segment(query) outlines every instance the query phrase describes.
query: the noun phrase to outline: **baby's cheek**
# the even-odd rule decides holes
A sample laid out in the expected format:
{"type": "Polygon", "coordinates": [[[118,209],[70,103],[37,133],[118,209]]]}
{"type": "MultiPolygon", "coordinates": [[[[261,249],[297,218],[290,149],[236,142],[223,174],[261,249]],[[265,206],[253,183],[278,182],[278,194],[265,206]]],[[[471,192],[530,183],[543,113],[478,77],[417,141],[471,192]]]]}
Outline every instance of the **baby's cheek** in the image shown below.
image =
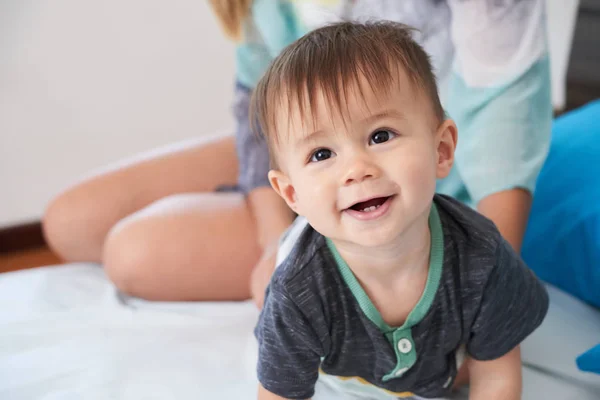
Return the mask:
{"type": "Polygon", "coordinates": [[[310,208],[314,207],[321,197],[320,193],[321,189],[315,184],[311,184],[312,180],[308,179],[304,179],[300,184],[296,186],[296,192],[299,200],[304,208],[310,208]]]}
{"type": "Polygon", "coordinates": [[[313,200],[315,196],[321,197],[326,194],[327,189],[327,185],[320,179],[318,177],[310,176],[302,180],[302,190],[305,194],[305,195],[309,197],[313,200]]]}
{"type": "Polygon", "coordinates": [[[322,214],[336,204],[335,192],[327,185],[318,182],[314,180],[307,180],[302,186],[302,199],[308,215],[312,215],[319,218],[323,218],[322,214]]]}
{"type": "Polygon", "coordinates": [[[402,169],[403,178],[404,182],[409,184],[413,189],[419,192],[424,191],[429,191],[434,190],[436,182],[436,171],[435,164],[430,155],[421,153],[423,155],[419,158],[413,156],[409,163],[408,161],[402,169]]]}

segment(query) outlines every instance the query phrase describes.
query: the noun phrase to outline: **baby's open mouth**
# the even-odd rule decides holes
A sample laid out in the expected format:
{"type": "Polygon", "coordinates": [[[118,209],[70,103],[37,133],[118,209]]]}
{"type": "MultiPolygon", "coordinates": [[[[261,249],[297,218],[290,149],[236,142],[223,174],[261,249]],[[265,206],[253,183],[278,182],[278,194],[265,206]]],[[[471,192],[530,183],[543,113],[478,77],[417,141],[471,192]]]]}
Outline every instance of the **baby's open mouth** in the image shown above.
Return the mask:
{"type": "Polygon", "coordinates": [[[357,203],[350,207],[350,209],[361,212],[372,212],[382,206],[385,202],[389,200],[392,196],[388,196],[386,197],[381,197],[375,198],[362,202],[357,203]]]}

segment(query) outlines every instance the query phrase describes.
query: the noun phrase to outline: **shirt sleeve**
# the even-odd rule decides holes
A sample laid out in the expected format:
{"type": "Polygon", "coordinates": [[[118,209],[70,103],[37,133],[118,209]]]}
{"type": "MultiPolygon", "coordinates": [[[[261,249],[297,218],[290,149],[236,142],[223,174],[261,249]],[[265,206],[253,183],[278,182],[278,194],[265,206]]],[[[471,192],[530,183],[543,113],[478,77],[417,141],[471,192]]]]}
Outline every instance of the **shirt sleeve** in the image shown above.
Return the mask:
{"type": "Polygon", "coordinates": [[[249,110],[251,95],[251,90],[238,84],[235,91],[235,98],[234,113],[236,121],[236,149],[239,165],[238,184],[243,193],[247,193],[259,187],[269,186],[268,173],[270,167],[269,152],[265,137],[259,132],[253,132],[249,114],[249,110]]]}
{"type": "Polygon", "coordinates": [[[273,282],[269,287],[266,297],[264,306],[255,332],[258,340],[259,347],[258,378],[263,387],[274,394],[289,399],[304,399],[311,398],[314,394],[314,388],[317,380],[321,357],[323,353],[323,347],[317,335],[311,326],[309,321],[285,291],[273,282]]]}
{"type": "Polygon", "coordinates": [[[471,327],[470,338],[467,344],[467,351],[474,358],[478,360],[492,360],[503,356],[518,345],[541,324],[546,315],[549,304],[549,298],[545,288],[535,275],[525,264],[506,241],[502,241],[497,254],[496,263],[489,276],[482,296],[478,312],[471,327]]]}
{"type": "Polygon", "coordinates": [[[508,189],[522,188],[532,192],[549,148],[552,114],[550,70],[544,16],[544,0],[526,0],[518,2],[501,2],[470,0],[449,0],[452,13],[451,33],[455,51],[455,59],[445,103],[447,114],[457,122],[459,137],[455,160],[458,172],[475,204],[488,195],[508,189]]]}

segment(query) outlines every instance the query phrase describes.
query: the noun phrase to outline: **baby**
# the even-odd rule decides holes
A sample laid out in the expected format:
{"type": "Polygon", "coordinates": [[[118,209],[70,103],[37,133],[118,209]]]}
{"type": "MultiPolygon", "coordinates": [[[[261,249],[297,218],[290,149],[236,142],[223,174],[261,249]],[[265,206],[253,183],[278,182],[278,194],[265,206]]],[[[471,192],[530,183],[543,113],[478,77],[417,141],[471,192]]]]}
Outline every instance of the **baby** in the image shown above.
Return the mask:
{"type": "Polygon", "coordinates": [[[309,221],[289,256],[274,272],[256,331],[259,344],[259,399],[306,399],[313,396],[318,378],[347,391],[347,398],[359,393],[368,398],[434,398],[449,395],[461,364],[468,366],[471,399],[519,399],[521,390],[521,362],[519,344],[540,325],[549,307],[546,290],[488,219],[453,199],[435,194],[436,180],[447,176],[452,168],[458,128],[445,115],[438,97],[435,79],[428,57],[404,25],[388,22],[366,23],[341,23],[315,30],[291,45],[274,61],[255,90],[252,106],[269,144],[273,169],[268,173],[271,185],[293,210],[309,221]]]}

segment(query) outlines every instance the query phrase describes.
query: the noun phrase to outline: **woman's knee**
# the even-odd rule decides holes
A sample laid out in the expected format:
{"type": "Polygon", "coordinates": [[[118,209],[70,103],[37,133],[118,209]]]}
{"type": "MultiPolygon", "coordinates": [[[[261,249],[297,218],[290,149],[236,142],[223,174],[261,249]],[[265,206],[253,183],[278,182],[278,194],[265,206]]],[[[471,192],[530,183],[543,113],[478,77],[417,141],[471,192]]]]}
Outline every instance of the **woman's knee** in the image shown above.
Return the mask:
{"type": "Polygon", "coordinates": [[[111,229],[104,244],[103,261],[107,275],[120,290],[128,294],[150,300],[190,300],[237,299],[247,295],[248,278],[241,271],[249,272],[260,254],[253,239],[254,229],[252,218],[246,208],[243,197],[234,195],[202,194],[170,195],[123,219],[111,229]],[[237,250],[231,253],[231,246],[237,250]]]}
{"type": "Polygon", "coordinates": [[[133,296],[152,299],[152,294],[149,287],[153,278],[152,273],[157,270],[152,265],[157,262],[157,255],[158,247],[154,240],[156,236],[155,231],[146,228],[144,221],[128,218],[113,226],[106,238],[102,255],[103,264],[106,274],[119,290],[133,296]]]}

